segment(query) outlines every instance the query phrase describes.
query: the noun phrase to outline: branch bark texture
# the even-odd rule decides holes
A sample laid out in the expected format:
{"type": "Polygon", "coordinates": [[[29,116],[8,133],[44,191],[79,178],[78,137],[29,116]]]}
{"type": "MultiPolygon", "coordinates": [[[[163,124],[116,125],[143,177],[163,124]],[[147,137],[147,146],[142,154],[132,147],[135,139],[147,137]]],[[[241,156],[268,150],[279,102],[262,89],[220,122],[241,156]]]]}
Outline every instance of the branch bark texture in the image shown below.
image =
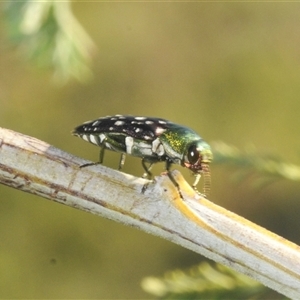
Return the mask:
{"type": "Polygon", "coordinates": [[[78,167],[87,162],[41,141],[0,127],[0,183],[76,208],[135,227],[147,232],[166,239],[205,256],[217,262],[224,264],[257,280],[269,287],[293,299],[300,299],[300,247],[228,211],[197,195],[185,181],[178,171],[173,171],[173,175],[180,186],[182,198],[166,174],[156,177],[154,182],[139,178],[98,165],[81,169],[78,167]]]}

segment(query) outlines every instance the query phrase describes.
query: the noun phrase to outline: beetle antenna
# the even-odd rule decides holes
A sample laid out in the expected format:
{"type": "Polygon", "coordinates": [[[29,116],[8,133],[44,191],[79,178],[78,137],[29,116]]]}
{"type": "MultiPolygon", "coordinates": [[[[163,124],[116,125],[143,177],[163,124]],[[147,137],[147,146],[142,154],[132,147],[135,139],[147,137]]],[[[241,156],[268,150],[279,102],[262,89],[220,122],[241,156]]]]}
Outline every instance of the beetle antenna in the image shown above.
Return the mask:
{"type": "Polygon", "coordinates": [[[210,193],[211,181],[210,168],[208,164],[203,164],[205,165],[202,165],[204,181],[203,192],[204,190],[204,195],[207,197],[209,194],[210,193]]]}

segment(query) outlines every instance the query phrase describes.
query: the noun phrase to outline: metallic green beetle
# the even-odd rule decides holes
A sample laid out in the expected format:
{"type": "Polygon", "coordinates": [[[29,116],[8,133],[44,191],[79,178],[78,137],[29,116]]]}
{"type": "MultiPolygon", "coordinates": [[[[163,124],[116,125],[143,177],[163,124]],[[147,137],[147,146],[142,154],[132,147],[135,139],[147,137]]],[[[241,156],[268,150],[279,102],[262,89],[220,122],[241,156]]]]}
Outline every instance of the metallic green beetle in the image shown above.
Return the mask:
{"type": "MultiPolygon", "coordinates": [[[[101,147],[99,164],[103,162],[104,152],[107,149],[121,153],[121,157],[119,165],[120,170],[124,164],[126,154],[142,158],[142,165],[145,171],[143,177],[151,178],[152,175],[150,171],[153,164],[164,161],[166,163],[165,168],[170,178],[178,188],[178,185],[171,175],[170,168],[172,164],[178,164],[191,170],[195,176],[195,180],[192,186],[195,190],[202,173],[204,176],[204,195],[208,194],[210,187],[210,172],[209,165],[212,160],[212,154],[210,146],[194,131],[184,126],[179,125],[163,119],[157,118],[121,115],[103,117],[95,120],[86,122],[73,130],[73,135],[78,136],[87,141],[101,147]]],[[[83,166],[92,165],[97,163],[83,165],[83,166]]]]}

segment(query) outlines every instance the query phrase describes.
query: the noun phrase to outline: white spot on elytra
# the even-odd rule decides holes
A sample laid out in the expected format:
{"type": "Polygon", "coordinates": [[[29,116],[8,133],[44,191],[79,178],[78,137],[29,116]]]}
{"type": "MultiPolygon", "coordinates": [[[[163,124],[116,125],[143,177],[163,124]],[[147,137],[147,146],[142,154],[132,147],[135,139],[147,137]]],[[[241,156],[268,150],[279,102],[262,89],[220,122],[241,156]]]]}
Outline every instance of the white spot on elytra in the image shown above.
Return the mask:
{"type": "Polygon", "coordinates": [[[97,126],[102,122],[98,120],[97,120],[91,124],[93,125],[91,126],[97,126]]]}
{"type": "Polygon", "coordinates": [[[110,132],[111,131],[114,130],[114,127],[109,127],[110,132]]]}
{"type": "Polygon", "coordinates": [[[153,121],[149,120],[145,122],[146,124],[150,125],[154,123],[153,121]]]}
{"type": "Polygon", "coordinates": [[[159,156],[163,156],[165,153],[164,147],[163,146],[158,138],[156,139],[152,142],[152,151],[158,155],[159,156]]]}
{"type": "Polygon", "coordinates": [[[106,137],[104,134],[100,134],[99,136],[101,144],[105,139],[106,137]]]}
{"type": "Polygon", "coordinates": [[[162,133],[166,130],[160,127],[157,127],[155,130],[155,134],[158,135],[162,134],[162,133]]]}
{"type": "Polygon", "coordinates": [[[145,142],[138,142],[138,146],[137,146],[141,155],[146,156],[152,156],[153,154],[153,152],[151,148],[151,144],[150,146],[149,143],[145,142]]]}
{"type": "Polygon", "coordinates": [[[152,142],[152,151],[155,152],[157,147],[160,143],[160,141],[158,138],[156,139],[152,142]]]}
{"type": "Polygon", "coordinates": [[[135,120],[145,120],[147,118],[145,117],[135,117],[135,120]]]}
{"type": "Polygon", "coordinates": [[[133,138],[131,137],[126,137],[125,140],[126,148],[126,152],[127,154],[131,154],[132,153],[132,149],[134,142],[133,138]]]}
{"type": "Polygon", "coordinates": [[[121,120],[117,121],[114,123],[115,126],[119,126],[124,125],[124,121],[119,121],[121,120]]]}
{"type": "Polygon", "coordinates": [[[83,135],[81,136],[83,140],[84,138],[84,140],[89,142],[89,140],[87,135],[83,135]]]}
{"type": "Polygon", "coordinates": [[[168,122],[161,120],[157,121],[161,124],[166,124],[168,122]]]}
{"type": "Polygon", "coordinates": [[[158,156],[162,156],[166,153],[165,152],[164,148],[162,144],[161,143],[158,147],[156,153],[157,151],[158,156]]]}
{"type": "Polygon", "coordinates": [[[150,140],[153,139],[149,136],[145,135],[143,138],[146,140],[150,140]]]}
{"type": "Polygon", "coordinates": [[[140,128],[136,128],[135,131],[137,133],[142,131],[142,129],[140,128]]]}
{"type": "Polygon", "coordinates": [[[93,135],[91,135],[90,138],[90,140],[92,143],[97,145],[98,144],[97,141],[96,137],[93,135]]]}

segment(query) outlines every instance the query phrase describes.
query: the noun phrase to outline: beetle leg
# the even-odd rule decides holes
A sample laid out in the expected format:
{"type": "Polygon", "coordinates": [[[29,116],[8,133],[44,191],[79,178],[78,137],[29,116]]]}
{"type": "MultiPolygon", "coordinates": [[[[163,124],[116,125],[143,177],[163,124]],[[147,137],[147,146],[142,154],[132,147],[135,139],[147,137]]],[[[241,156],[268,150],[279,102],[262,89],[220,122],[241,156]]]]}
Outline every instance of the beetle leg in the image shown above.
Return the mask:
{"type": "Polygon", "coordinates": [[[142,178],[147,178],[151,179],[152,177],[152,173],[150,171],[154,163],[155,162],[152,162],[148,165],[150,166],[147,166],[144,158],[142,160],[142,165],[145,171],[145,172],[142,176],[142,178]]]}
{"type": "Polygon", "coordinates": [[[177,189],[179,190],[180,189],[179,185],[176,181],[172,175],[170,170],[172,163],[168,160],[166,160],[166,168],[167,174],[169,178],[177,189]]]}
{"type": "Polygon", "coordinates": [[[103,147],[101,147],[99,156],[99,160],[98,162],[94,162],[81,165],[80,168],[85,168],[83,167],[91,166],[95,165],[102,164],[104,156],[105,148],[103,147]]]}
{"type": "Polygon", "coordinates": [[[126,154],[125,153],[121,153],[121,155],[119,163],[118,170],[121,170],[123,167],[125,162],[126,156],[126,154]]]}
{"type": "Polygon", "coordinates": [[[200,173],[196,173],[194,174],[195,178],[195,179],[192,185],[192,188],[197,191],[197,187],[196,187],[199,182],[200,178],[201,178],[201,174],[200,173]]]}

